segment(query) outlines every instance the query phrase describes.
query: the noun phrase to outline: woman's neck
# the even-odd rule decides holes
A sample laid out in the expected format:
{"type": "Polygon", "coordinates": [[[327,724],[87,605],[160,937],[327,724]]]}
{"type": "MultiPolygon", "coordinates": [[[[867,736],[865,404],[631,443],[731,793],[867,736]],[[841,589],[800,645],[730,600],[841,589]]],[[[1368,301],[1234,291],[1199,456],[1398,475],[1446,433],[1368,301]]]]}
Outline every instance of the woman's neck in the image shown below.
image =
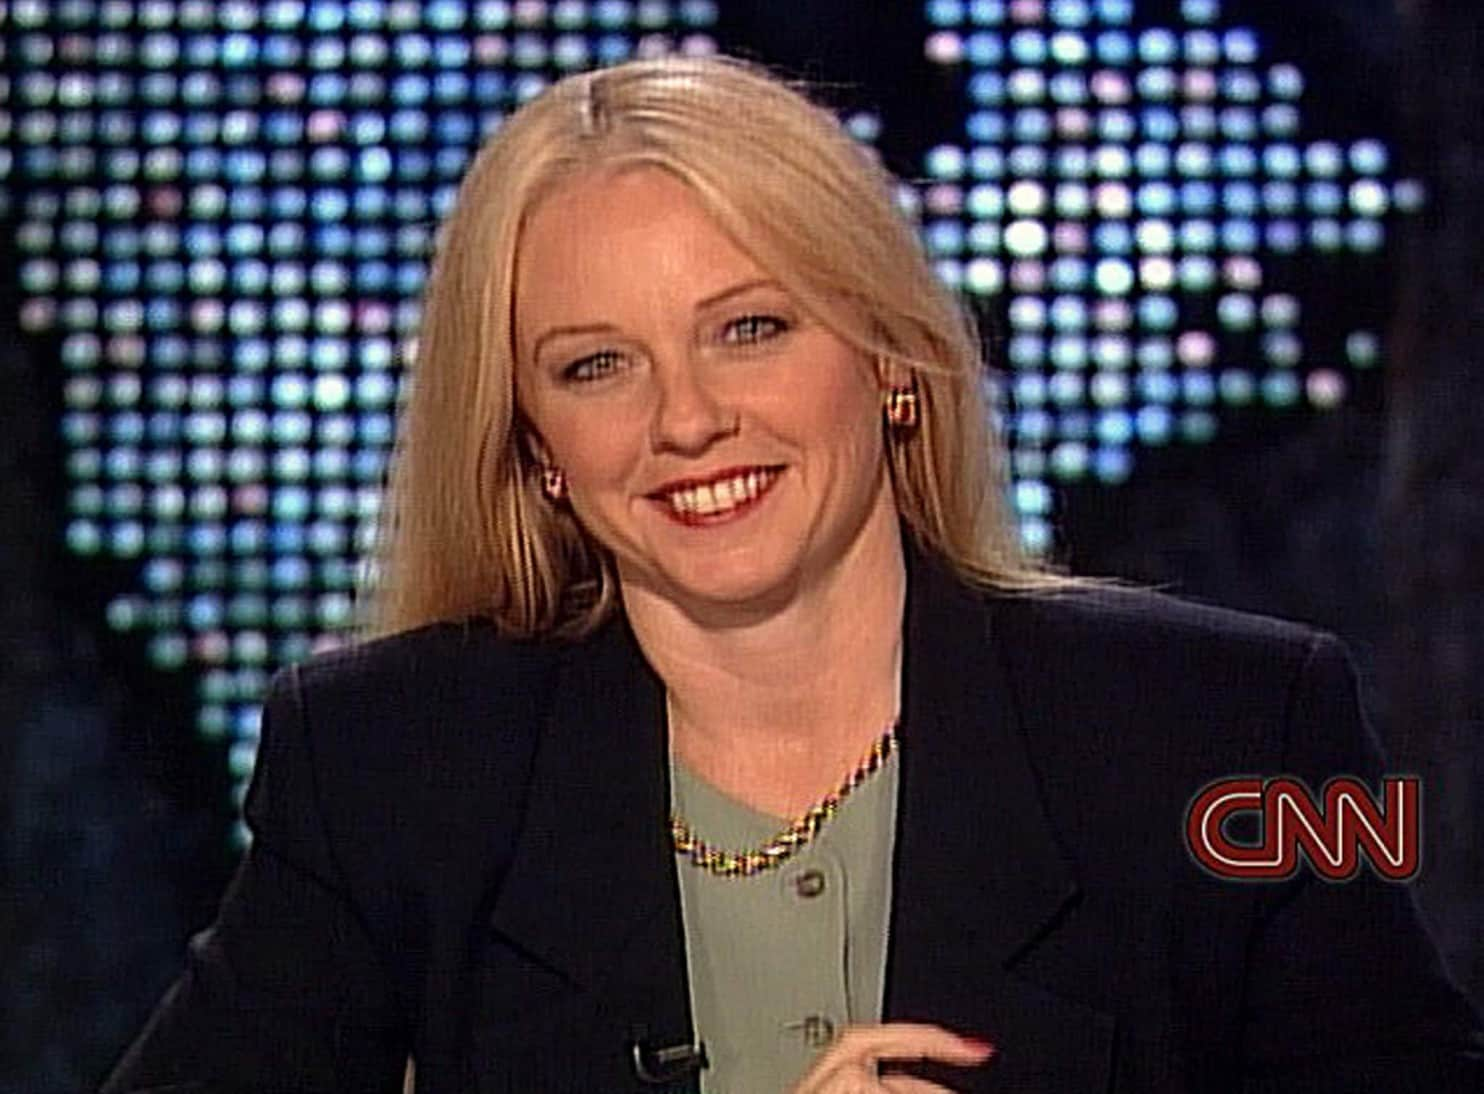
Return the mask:
{"type": "Polygon", "coordinates": [[[897,715],[905,583],[901,536],[893,508],[891,521],[872,521],[832,571],[801,587],[785,606],[740,625],[710,627],[665,598],[625,588],[625,609],[642,650],[668,688],[671,748],[695,772],[736,797],[776,815],[791,816],[812,804],[849,772],[897,715]]]}

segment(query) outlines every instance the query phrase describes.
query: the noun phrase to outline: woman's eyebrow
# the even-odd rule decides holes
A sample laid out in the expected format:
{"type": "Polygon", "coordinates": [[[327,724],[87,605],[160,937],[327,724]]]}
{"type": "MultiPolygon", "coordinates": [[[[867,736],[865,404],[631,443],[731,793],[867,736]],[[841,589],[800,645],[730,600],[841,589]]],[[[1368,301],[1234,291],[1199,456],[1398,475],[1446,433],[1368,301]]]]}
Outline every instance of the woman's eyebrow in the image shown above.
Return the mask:
{"type": "Polygon", "coordinates": [[[694,310],[699,311],[706,310],[731,298],[761,287],[780,288],[778,282],[770,278],[753,278],[723,289],[697,302],[694,310]]]}
{"type": "Polygon", "coordinates": [[[566,325],[548,328],[537,338],[532,347],[531,354],[532,361],[539,358],[543,345],[554,338],[564,336],[595,334],[615,332],[617,328],[611,324],[605,323],[594,323],[590,324],[566,325]]]}

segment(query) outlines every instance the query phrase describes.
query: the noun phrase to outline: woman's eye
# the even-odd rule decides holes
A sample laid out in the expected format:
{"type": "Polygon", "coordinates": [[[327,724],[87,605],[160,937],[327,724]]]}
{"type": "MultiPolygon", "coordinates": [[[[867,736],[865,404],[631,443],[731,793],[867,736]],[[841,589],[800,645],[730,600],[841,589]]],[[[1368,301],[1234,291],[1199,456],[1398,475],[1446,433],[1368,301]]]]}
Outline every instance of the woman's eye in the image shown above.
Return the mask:
{"type": "Polygon", "coordinates": [[[740,344],[752,344],[768,340],[785,332],[789,326],[787,320],[777,316],[762,314],[749,314],[735,319],[726,324],[723,333],[724,342],[740,344]]]}
{"type": "Polygon", "coordinates": [[[562,373],[564,379],[577,382],[586,382],[601,379],[613,373],[621,367],[622,361],[620,354],[611,350],[604,350],[579,359],[566,367],[562,373]]]}

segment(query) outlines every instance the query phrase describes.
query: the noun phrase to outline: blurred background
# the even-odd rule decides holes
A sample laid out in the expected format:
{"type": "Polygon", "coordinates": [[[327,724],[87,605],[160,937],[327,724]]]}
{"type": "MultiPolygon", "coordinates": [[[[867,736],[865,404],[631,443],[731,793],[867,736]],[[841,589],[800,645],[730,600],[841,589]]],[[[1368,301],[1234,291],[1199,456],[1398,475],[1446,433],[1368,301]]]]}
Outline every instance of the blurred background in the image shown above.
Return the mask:
{"type": "Polygon", "coordinates": [[[1417,896],[1457,978],[1484,997],[1484,448],[1484,208],[1484,7],[1471,0],[553,0],[0,0],[0,249],[0,1092],[72,1091],[96,1085],[178,969],[186,937],[206,924],[243,844],[236,810],[252,766],[261,695],[273,670],[334,642],[353,616],[358,559],[372,531],[433,232],[475,145],[513,108],[564,72],[670,50],[739,53],[809,83],[902,180],[900,196],[944,278],[962,291],[984,329],[991,399],[1012,453],[1014,501],[1027,545],[1080,573],[1118,575],[1219,604],[1307,620],[1347,638],[1392,769],[1423,775],[1426,832],[1417,896]]]}

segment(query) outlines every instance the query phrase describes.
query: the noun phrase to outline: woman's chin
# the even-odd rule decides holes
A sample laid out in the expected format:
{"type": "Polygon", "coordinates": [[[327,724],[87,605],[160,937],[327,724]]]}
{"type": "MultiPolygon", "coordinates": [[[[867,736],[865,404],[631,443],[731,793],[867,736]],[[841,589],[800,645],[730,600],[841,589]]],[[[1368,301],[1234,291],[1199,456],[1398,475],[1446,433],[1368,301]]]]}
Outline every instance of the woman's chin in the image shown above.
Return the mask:
{"type": "Polygon", "coordinates": [[[686,560],[687,564],[661,567],[642,577],[632,574],[624,575],[624,584],[652,599],[669,602],[685,614],[699,621],[746,621],[772,614],[785,607],[797,592],[799,585],[794,569],[775,560],[712,559],[707,562],[686,560]]]}

